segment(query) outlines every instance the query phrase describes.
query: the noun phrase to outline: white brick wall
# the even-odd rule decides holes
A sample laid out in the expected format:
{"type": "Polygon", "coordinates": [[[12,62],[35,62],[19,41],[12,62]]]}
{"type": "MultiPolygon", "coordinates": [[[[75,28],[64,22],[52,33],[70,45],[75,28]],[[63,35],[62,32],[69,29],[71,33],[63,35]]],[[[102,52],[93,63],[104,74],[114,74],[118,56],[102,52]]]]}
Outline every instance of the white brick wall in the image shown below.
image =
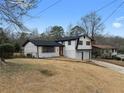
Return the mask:
{"type": "Polygon", "coordinates": [[[27,56],[27,54],[32,54],[32,56],[37,57],[37,45],[36,47],[33,43],[29,42],[25,45],[24,50],[24,55],[27,56]]]}
{"type": "Polygon", "coordinates": [[[78,49],[92,49],[92,47],[90,43],[90,45],[86,45],[86,42],[89,41],[91,43],[91,40],[87,37],[83,38],[85,37],[82,37],[78,40],[83,41],[83,45],[78,45],[78,49]]]}
{"type": "MultiPolygon", "coordinates": [[[[27,54],[32,54],[33,57],[37,57],[37,45],[36,47],[33,43],[29,42],[25,45],[24,50],[24,55],[27,56],[27,54]]],[[[51,53],[42,53],[42,47],[38,47],[39,55],[38,53],[39,57],[39,58],[50,57],[54,57],[59,56],[59,47],[55,47],[55,52],[51,53]]]]}

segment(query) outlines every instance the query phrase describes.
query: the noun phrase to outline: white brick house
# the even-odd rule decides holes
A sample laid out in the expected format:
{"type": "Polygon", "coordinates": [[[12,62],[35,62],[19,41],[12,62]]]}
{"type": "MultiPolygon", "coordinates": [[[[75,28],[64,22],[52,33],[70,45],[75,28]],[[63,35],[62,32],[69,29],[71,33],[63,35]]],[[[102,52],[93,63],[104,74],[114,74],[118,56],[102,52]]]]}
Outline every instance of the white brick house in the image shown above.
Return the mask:
{"type": "Polygon", "coordinates": [[[24,54],[26,55],[30,54],[34,57],[38,58],[51,57],[64,56],[70,58],[84,60],[90,59],[91,57],[91,51],[92,49],[91,40],[92,42],[91,38],[86,35],[80,35],[82,36],[69,37],[65,37],[55,41],[49,41],[33,40],[29,40],[23,45],[24,49],[24,54]]]}
{"type": "Polygon", "coordinates": [[[86,60],[91,58],[91,53],[92,47],[91,42],[91,38],[90,38],[86,35],[80,35],[82,36],[70,37],[66,37],[56,41],[64,45],[63,50],[63,54],[65,57],[77,59],[86,60]]]}

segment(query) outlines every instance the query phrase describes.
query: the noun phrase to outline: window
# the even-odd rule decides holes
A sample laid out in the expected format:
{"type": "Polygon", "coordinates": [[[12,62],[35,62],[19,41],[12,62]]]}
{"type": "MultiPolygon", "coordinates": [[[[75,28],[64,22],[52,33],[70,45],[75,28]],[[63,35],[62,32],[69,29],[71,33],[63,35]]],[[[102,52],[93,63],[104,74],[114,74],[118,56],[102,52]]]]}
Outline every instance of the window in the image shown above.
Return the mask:
{"type": "Polygon", "coordinates": [[[116,50],[114,49],[112,49],[112,52],[116,52],[116,50]]]}
{"type": "Polygon", "coordinates": [[[71,41],[68,41],[68,45],[71,45],[71,41]]]}
{"type": "Polygon", "coordinates": [[[42,52],[45,53],[50,53],[48,52],[52,53],[50,52],[55,52],[55,48],[53,47],[42,47],[42,52]]]}
{"type": "Polygon", "coordinates": [[[86,41],[86,45],[90,45],[90,41],[86,41]]]}
{"type": "Polygon", "coordinates": [[[79,41],[79,45],[83,45],[83,41],[79,41]]]}

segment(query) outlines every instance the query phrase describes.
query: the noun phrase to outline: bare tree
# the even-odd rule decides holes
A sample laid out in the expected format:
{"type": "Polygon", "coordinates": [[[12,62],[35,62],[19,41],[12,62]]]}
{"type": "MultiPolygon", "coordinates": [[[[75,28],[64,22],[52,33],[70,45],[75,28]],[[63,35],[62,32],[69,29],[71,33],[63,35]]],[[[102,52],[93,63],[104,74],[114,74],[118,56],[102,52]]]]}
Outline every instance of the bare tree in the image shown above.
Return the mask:
{"type": "MultiPolygon", "coordinates": [[[[22,18],[26,15],[27,15],[30,10],[36,7],[37,4],[39,0],[0,0],[0,21],[3,21],[4,24],[10,24],[19,28],[21,29],[19,30],[25,31],[29,31],[24,25],[22,21],[22,18]]],[[[0,62],[3,63],[1,62],[5,60],[2,60],[3,58],[2,59],[0,58],[1,59],[0,62]]]]}
{"type": "MultiPolygon", "coordinates": [[[[115,36],[107,34],[97,34],[95,38],[96,40],[96,44],[109,45],[116,47],[117,49],[124,53],[124,38],[119,36],[115,36]]],[[[118,52],[119,52],[119,51],[118,50],[118,52]]]]}
{"type": "Polygon", "coordinates": [[[26,15],[27,15],[28,11],[34,8],[34,6],[35,8],[38,2],[38,0],[0,0],[0,16],[1,22],[2,20],[4,24],[8,23],[14,25],[12,26],[16,25],[15,26],[20,28],[21,30],[26,31],[28,30],[24,25],[22,21],[22,17],[26,15]]]}
{"type": "Polygon", "coordinates": [[[96,33],[98,33],[104,30],[104,24],[100,21],[102,21],[100,16],[99,16],[94,12],[91,13],[81,18],[81,23],[82,29],[83,27],[86,32],[86,34],[90,35],[92,38],[93,40],[94,38],[96,33]]]}
{"type": "Polygon", "coordinates": [[[70,33],[73,27],[72,23],[71,25],[70,23],[67,27],[67,29],[65,35],[66,36],[70,36],[70,33]]]}

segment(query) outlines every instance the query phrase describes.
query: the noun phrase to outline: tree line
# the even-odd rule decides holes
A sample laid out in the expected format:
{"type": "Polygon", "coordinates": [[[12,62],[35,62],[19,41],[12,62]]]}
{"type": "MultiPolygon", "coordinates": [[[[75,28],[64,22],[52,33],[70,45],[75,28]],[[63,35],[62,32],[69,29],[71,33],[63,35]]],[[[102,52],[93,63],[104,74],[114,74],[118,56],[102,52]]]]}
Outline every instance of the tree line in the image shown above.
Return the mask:
{"type": "MultiPolygon", "coordinates": [[[[47,40],[54,40],[59,39],[63,37],[72,36],[77,36],[83,34],[85,34],[86,33],[84,29],[81,27],[77,25],[76,26],[72,26],[71,28],[69,27],[70,30],[68,31],[64,31],[63,27],[61,26],[53,26],[48,28],[45,32],[40,33],[39,34],[37,29],[35,29],[29,33],[23,32],[12,32],[9,30],[4,29],[0,28],[0,44],[8,43],[12,44],[15,48],[14,50],[16,50],[13,52],[21,52],[21,48],[25,41],[29,39],[47,40]]],[[[99,34],[96,34],[94,38],[96,42],[96,44],[110,45],[114,46],[118,48],[120,52],[123,52],[124,50],[124,38],[118,36],[114,36],[108,35],[107,34],[103,35],[102,33],[97,33],[99,34]]]]}

